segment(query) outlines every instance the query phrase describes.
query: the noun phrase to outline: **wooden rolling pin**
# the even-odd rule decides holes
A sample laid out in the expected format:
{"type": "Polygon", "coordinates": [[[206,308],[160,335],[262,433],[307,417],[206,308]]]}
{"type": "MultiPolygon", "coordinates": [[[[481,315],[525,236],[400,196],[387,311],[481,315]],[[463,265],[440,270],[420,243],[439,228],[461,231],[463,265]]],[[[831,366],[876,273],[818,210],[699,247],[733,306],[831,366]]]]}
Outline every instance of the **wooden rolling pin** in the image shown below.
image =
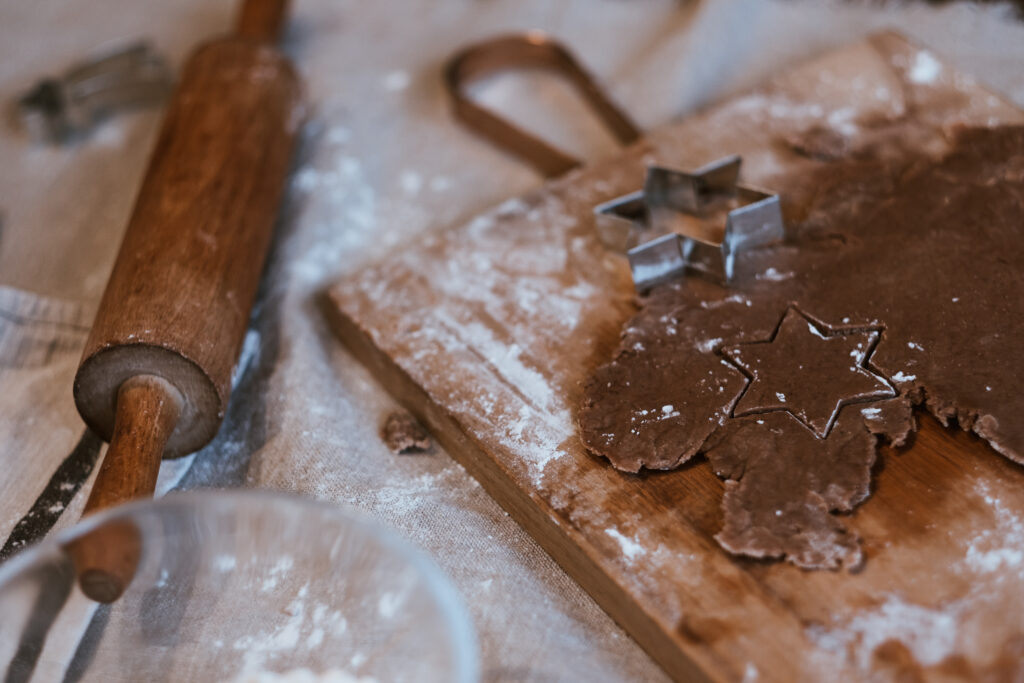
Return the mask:
{"type": "MultiPolygon", "coordinates": [[[[226,412],[232,372],[240,351],[287,176],[296,135],[303,118],[300,81],[288,59],[274,47],[286,16],[287,0],[244,0],[234,34],[203,44],[188,59],[171,102],[74,381],[74,400],[87,425],[110,443],[85,509],[85,514],[153,494],[161,459],[180,457],[200,449],[215,436],[226,412]]],[[[103,528],[71,549],[82,590],[94,599],[108,603],[120,596],[134,574],[142,541],[133,528],[103,528]]]]}

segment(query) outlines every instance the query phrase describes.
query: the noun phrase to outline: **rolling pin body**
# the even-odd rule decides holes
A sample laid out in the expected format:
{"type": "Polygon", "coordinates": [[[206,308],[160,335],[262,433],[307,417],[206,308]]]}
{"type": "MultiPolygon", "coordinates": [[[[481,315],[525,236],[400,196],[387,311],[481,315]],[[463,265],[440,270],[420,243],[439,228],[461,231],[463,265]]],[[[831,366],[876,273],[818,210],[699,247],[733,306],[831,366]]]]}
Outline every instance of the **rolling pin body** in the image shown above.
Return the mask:
{"type": "Polygon", "coordinates": [[[88,425],[108,441],[114,435],[119,389],[130,378],[144,376],[162,378],[178,393],[182,407],[161,455],[174,458],[198,450],[215,436],[226,410],[233,367],[243,340],[288,171],[294,141],[302,116],[299,80],[287,59],[265,42],[242,36],[216,40],[198,49],[186,65],[168,111],[86,347],[74,384],[75,404],[88,425]]]}
{"type": "MultiPolygon", "coordinates": [[[[182,456],[199,449],[215,436],[226,411],[234,365],[242,344],[289,169],[294,141],[302,119],[301,87],[288,60],[273,47],[286,15],[286,0],[244,0],[234,35],[201,46],[186,63],[168,111],[73,383],[75,402],[86,423],[110,443],[84,509],[86,514],[153,494],[161,458],[182,456]]],[[[100,603],[116,601],[131,584],[146,541],[131,521],[103,524],[68,545],[81,590],[100,603]]]]}

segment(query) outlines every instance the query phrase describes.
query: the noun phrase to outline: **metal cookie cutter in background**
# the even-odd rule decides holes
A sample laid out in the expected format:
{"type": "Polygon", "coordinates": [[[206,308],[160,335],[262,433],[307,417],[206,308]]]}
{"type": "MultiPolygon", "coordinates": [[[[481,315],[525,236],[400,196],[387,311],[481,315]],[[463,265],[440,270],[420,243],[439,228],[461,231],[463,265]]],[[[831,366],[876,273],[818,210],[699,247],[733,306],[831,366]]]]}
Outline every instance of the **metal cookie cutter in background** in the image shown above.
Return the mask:
{"type": "Polygon", "coordinates": [[[445,82],[453,101],[456,115],[462,123],[511,154],[524,160],[546,177],[558,176],[581,164],[578,160],[501,118],[488,109],[479,105],[468,96],[467,89],[472,82],[502,71],[518,69],[547,69],[562,75],[572,83],[598,116],[622,144],[629,144],[640,138],[641,133],[633,123],[603,92],[567,49],[541,32],[529,32],[524,34],[500,37],[469,46],[455,54],[445,66],[445,82]]]}
{"type": "Polygon", "coordinates": [[[780,241],[785,235],[779,195],[738,183],[742,157],[735,155],[713,162],[692,172],[686,172],[659,166],[648,166],[643,189],[597,206],[594,210],[598,233],[605,245],[627,254],[636,290],[643,291],[692,271],[723,284],[733,281],[737,274],[737,255],[746,250],[780,241]],[[724,226],[708,228],[708,219],[725,212],[724,226]]]}
{"type": "MultiPolygon", "coordinates": [[[[600,237],[608,247],[627,254],[635,286],[639,292],[692,271],[726,285],[736,276],[737,256],[744,250],[778,241],[784,238],[784,227],[778,195],[738,183],[741,158],[733,155],[689,173],[655,165],[648,168],[643,189],[595,207],[595,219],[600,237]],[[706,228],[715,214],[724,212],[723,227],[706,228]],[[687,222],[687,215],[700,220],[687,222]]],[[[446,84],[455,103],[455,113],[461,122],[510,153],[523,159],[547,177],[558,176],[577,166],[580,162],[532,135],[525,132],[472,101],[464,91],[471,82],[500,71],[519,68],[549,68],[568,77],[622,144],[631,144],[642,136],[637,128],[626,115],[613,104],[565,48],[542,33],[532,32],[521,35],[500,37],[465,48],[452,57],[445,69],[446,84]]]]}
{"type": "Polygon", "coordinates": [[[153,104],[162,101],[169,91],[172,80],[170,70],[165,61],[150,45],[140,42],[100,54],[72,67],[58,78],[45,78],[17,100],[16,111],[21,124],[36,142],[60,143],[85,133],[101,119],[117,110],[153,104]]]}

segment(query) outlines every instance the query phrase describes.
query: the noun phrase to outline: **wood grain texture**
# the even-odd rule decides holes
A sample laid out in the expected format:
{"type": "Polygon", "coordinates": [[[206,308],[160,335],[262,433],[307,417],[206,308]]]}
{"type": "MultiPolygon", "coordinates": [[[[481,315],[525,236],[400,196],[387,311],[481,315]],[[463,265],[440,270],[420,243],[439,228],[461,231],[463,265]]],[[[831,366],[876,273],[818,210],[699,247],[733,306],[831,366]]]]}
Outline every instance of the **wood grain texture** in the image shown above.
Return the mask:
{"type": "Polygon", "coordinates": [[[215,436],[229,399],[231,373],[243,340],[289,166],[294,139],[302,118],[299,82],[290,62],[272,46],[233,36],[201,46],[186,64],[167,114],[88,341],[75,382],[75,402],[88,425],[107,440],[112,435],[117,388],[128,378],[142,373],[163,377],[181,393],[184,403],[178,426],[168,441],[165,457],[181,456],[199,449],[215,436]]]}
{"type": "Polygon", "coordinates": [[[155,485],[166,442],[175,427],[181,413],[182,397],[170,383],[160,377],[148,375],[138,375],[125,381],[119,388],[114,433],[86,505],[84,515],[150,495],[155,485]]]}
{"type": "Polygon", "coordinates": [[[1019,544],[1024,543],[1024,471],[993,453],[984,442],[925,417],[913,445],[897,453],[883,448],[870,499],[851,516],[850,526],[865,538],[866,567],[858,572],[805,572],[789,565],[732,558],[713,541],[722,524],[722,484],[702,459],[672,472],[623,474],[585,451],[578,440],[573,414],[585,376],[610,354],[634,305],[625,260],[604,250],[594,236],[591,207],[640,186],[646,162],[692,168],[730,153],[743,154],[745,181],[771,188],[773,180],[807,168],[779,139],[823,124],[858,136],[859,127],[879,118],[909,121],[925,149],[942,150],[950,127],[962,124],[985,125],[1024,121],[1020,111],[937,60],[938,70],[914,68],[936,58],[892,34],[883,34],[781,74],[765,86],[657,131],[613,161],[579,170],[456,229],[439,232],[339,282],[330,292],[330,307],[340,338],[405,406],[429,426],[444,446],[669,673],[680,680],[1005,680],[1019,670],[1024,639],[1024,614],[1004,606],[1024,601],[1019,544]]]}

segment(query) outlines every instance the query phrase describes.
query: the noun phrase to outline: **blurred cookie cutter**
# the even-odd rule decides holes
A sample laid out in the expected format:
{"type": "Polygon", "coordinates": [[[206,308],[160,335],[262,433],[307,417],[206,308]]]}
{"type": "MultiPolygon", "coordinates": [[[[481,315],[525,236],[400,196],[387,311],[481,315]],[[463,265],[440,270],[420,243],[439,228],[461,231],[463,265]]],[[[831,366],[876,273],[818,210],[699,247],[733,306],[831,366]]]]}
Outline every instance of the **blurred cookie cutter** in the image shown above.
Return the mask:
{"type": "Polygon", "coordinates": [[[164,58],[145,42],[138,42],[93,56],[71,67],[61,77],[41,79],[34,87],[19,98],[16,104],[16,112],[21,124],[36,142],[60,143],[84,134],[101,119],[118,110],[158,103],[165,98],[172,84],[171,72],[164,58]]]}
{"type": "Polygon", "coordinates": [[[565,47],[541,32],[531,31],[526,33],[499,37],[468,46],[451,57],[444,69],[445,84],[453,102],[455,115],[464,125],[504,150],[529,164],[546,177],[560,176],[580,164],[579,160],[503,119],[492,111],[476,103],[468,94],[469,86],[475,82],[503,71],[526,69],[545,69],[558,73],[571,83],[621,144],[629,144],[641,138],[640,131],[624,112],[611,101],[565,47]]]}
{"type": "Polygon", "coordinates": [[[595,222],[599,237],[606,246],[627,255],[636,289],[643,292],[658,284],[695,272],[722,284],[728,284],[737,277],[737,256],[744,251],[780,241],[786,237],[779,196],[771,192],[738,183],[742,158],[734,154],[689,172],[658,166],[648,166],[643,189],[598,205],[594,208],[595,222]],[[720,240],[701,235],[671,232],[665,225],[674,213],[703,217],[727,201],[735,205],[727,214],[720,240]]]}

